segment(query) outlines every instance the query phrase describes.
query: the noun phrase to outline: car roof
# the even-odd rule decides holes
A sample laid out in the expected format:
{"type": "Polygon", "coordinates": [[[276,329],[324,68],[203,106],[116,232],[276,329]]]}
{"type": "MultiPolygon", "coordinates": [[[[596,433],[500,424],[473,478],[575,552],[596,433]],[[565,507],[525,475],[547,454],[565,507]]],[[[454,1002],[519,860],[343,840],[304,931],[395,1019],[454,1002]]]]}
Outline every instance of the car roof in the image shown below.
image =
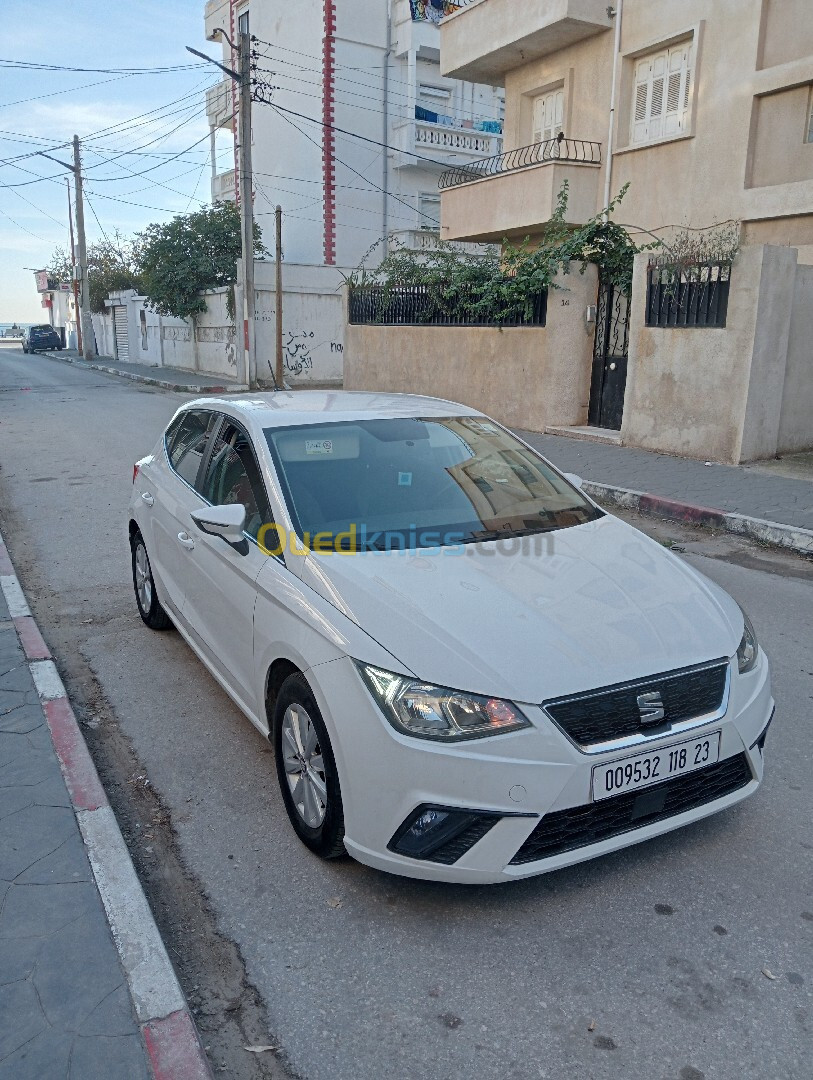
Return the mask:
{"type": "Polygon", "coordinates": [[[330,423],[355,420],[418,417],[478,416],[482,414],[468,406],[438,398],[407,394],[402,394],[331,390],[299,390],[224,396],[209,396],[186,403],[185,408],[201,408],[222,410],[236,416],[242,416],[247,423],[261,428],[330,423]]]}

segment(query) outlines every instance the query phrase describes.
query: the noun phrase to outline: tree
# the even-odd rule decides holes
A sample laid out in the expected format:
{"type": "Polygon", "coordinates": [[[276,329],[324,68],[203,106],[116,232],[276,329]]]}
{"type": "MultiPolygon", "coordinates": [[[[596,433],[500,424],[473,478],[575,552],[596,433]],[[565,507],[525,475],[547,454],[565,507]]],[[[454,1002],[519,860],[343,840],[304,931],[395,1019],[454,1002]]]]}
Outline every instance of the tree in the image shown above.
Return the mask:
{"type": "MultiPolygon", "coordinates": [[[[192,213],[178,216],[166,224],[153,224],[139,237],[140,247],[138,264],[143,280],[143,291],[153,309],[160,314],[182,318],[193,317],[206,311],[206,303],[202,293],[208,289],[233,286],[236,280],[237,261],[241,254],[241,233],[239,208],[233,203],[219,203],[192,213]]],[[[260,229],[255,225],[255,254],[264,254],[260,229]]]]}
{"type": "MultiPolygon", "coordinates": [[[[107,237],[88,246],[88,279],[91,310],[97,314],[106,311],[106,299],[112,291],[134,290],[140,294],[143,290],[143,283],[138,269],[140,246],[138,239],[130,241],[117,231],[113,231],[111,239],[107,237]]],[[[73,277],[73,266],[71,256],[62,248],[56,248],[47,269],[48,275],[62,282],[70,282],[73,277]]]]}

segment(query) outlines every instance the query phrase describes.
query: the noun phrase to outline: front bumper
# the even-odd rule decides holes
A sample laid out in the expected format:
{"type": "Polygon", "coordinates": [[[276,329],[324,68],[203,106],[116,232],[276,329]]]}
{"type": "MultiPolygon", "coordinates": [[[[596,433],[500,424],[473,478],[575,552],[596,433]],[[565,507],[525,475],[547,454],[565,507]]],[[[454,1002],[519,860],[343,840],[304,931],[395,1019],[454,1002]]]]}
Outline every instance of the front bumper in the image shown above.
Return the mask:
{"type": "MultiPolygon", "coordinates": [[[[763,774],[762,735],[774,711],[768,664],[763,652],[754,670],[740,677],[734,666],[726,715],[691,731],[691,738],[718,729],[721,733],[719,763],[729,775],[739,767],[734,759],[741,758],[744,768],[734,788],[711,784],[709,801],[697,802],[698,781],[694,783],[694,802],[685,811],[679,798],[669,797],[676,812],[646,817],[608,838],[577,845],[539,859],[525,859],[534,844],[529,839],[548,815],[548,823],[568,817],[563,812],[576,807],[591,813],[591,776],[594,765],[626,756],[624,750],[589,756],[576,747],[537,707],[522,705],[534,728],[448,747],[403,736],[388,725],[349,659],[336,660],[311,669],[307,674],[330,732],[342,788],[348,852],[359,861],[381,870],[409,877],[465,883],[494,883],[536,875],[602,855],[681,827],[735,804],[757,790],[763,774]],[[476,810],[497,817],[450,865],[404,855],[392,849],[393,838],[406,820],[423,806],[476,810]]],[[[685,739],[687,735],[664,734],[635,749],[657,749],[685,739]]]]}

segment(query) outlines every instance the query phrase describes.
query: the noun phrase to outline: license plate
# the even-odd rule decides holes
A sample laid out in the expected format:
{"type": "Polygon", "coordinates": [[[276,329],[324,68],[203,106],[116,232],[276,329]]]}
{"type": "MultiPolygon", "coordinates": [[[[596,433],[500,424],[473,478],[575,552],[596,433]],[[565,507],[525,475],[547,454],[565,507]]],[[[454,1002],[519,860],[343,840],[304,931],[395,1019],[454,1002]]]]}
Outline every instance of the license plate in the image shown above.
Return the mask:
{"type": "Polygon", "coordinates": [[[657,750],[595,766],[592,772],[592,795],[595,802],[629,791],[647,787],[691,772],[717,762],[719,758],[720,730],[693,739],[665,746],[657,750]]]}

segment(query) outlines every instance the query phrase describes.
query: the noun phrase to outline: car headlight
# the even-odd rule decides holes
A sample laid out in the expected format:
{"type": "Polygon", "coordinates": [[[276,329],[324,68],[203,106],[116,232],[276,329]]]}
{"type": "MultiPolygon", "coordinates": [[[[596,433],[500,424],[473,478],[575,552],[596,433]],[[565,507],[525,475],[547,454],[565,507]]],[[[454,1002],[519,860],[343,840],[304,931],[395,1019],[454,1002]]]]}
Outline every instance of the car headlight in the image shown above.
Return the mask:
{"type": "Polygon", "coordinates": [[[737,657],[739,673],[743,674],[753,669],[756,663],[759,649],[757,638],[752,624],[746,612],[741,608],[744,620],[744,629],[741,641],[737,651],[737,657]]]}
{"type": "Polygon", "coordinates": [[[505,700],[461,692],[428,684],[368,665],[358,663],[357,667],[363,679],[388,721],[399,731],[409,736],[447,742],[461,741],[502,734],[531,726],[530,722],[515,705],[505,700]]]}

